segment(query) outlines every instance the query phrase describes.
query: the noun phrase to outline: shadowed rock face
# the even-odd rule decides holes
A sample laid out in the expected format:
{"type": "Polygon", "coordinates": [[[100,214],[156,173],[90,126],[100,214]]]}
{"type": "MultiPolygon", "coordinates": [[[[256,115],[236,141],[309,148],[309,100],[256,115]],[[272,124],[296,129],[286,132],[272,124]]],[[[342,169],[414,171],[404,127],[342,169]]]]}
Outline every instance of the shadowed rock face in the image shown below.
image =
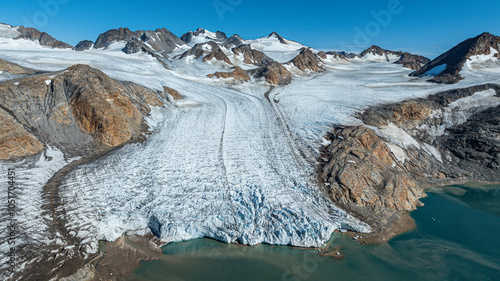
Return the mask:
{"type": "Polygon", "coordinates": [[[80,41],[74,48],[75,51],[83,51],[88,50],[92,48],[94,44],[92,41],[88,40],[82,40],[84,41],[80,41]]]}
{"type": "Polygon", "coordinates": [[[34,41],[39,41],[40,45],[54,48],[62,48],[60,49],[69,48],[73,48],[72,46],[66,43],[57,40],[48,34],[44,32],[40,32],[40,31],[34,28],[27,28],[23,26],[21,26],[16,30],[21,33],[18,37],[14,38],[17,39],[26,39],[34,41]]]}
{"type": "Polygon", "coordinates": [[[259,66],[268,64],[274,61],[262,52],[254,49],[252,49],[250,45],[242,45],[240,46],[232,49],[232,52],[236,55],[238,55],[243,54],[244,58],[244,63],[249,64],[251,64],[259,66]]]}
{"type": "Polygon", "coordinates": [[[205,43],[197,44],[192,48],[182,54],[179,58],[181,59],[185,58],[189,56],[193,56],[197,59],[202,58],[203,61],[209,61],[214,59],[225,62],[228,64],[232,65],[232,63],[223,51],[218,44],[212,41],[210,41],[205,43]]]}
{"type": "MultiPolygon", "coordinates": [[[[403,55],[403,53],[399,51],[393,51],[382,49],[381,47],[374,45],[369,48],[363,51],[359,56],[359,57],[363,57],[370,53],[373,54],[381,56],[385,56],[387,57],[388,55],[401,56],[403,55]]],[[[389,61],[388,57],[387,60],[388,61],[389,61]]]]}
{"type": "Polygon", "coordinates": [[[234,34],[223,42],[222,45],[225,47],[230,49],[236,47],[240,46],[244,44],[244,42],[243,38],[236,34],[234,34]]]}
{"type": "Polygon", "coordinates": [[[264,78],[269,84],[274,85],[285,85],[290,83],[292,78],[291,74],[284,66],[277,62],[274,61],[266,65],[253,70],[248,71],[248,73],[256,78],[264,78]]]}
{"type": "MultiPolygon", "coordinates": [[[[460,73],[465,63],[471,56],[480,55],[486,55],[490,54],[492,48],[500,53],[500,37],[488,33],[484,33],[476,37],[468,39],[462,42],[437,58],[428,63],[424,66],[411,74],[410,75],[415,77],[424,75],[429,71],[436,67],[441,66],[446,64],[446,68],[440,73],[429,81],[437,83],[441,83],[452,84],[457,82],[462,79],[460,73]]],[[[496,53],[496,57],[500,57],[500,55],[496,53]]]]}
{"type": "MultiPolygon", "coordinates": [[[[20,139],[19,144],[23,138],[36,138],[39,142],[60,148],[67,156],[83,155],[90,151],[102,146],[114,147],[130,140],[139,139],[147,129],[143,116],[150,113],[150,106],[162,106],[166,96],[162,93],[153,91],[129,82],[119,82],[110,78],[102,72],[84,65],[76,65],[51,79],[44,76],[38,76],[20,79],[18,85],[8,82],[0,83],[0,105],[8,112],[21,128],[28,128],[32,136],[19,130],[20,139]]],[[[18,147],[20,153],[13,156],[20,157],[30,155],[32,150],[23,152],[22,148],[18,147]]],[[[40,147],[34,139],[31,146],[34,152],[40,147]]]]}
{"type": "Polygon", "coordinates": [[[303,48],[299,54],[293,59],[289,62],[302,71],[317,72],[323,69],[321,65],[322,64],[320,59],[319,59],[318,55],[314,54],[311,50],[307,48],[303,48]]]}
{"type": "MultiPolygon", "coordinates": [[[[488,84],[438,93],[425,98],[372,107],[358,116],[370,128],[363,126],[334,127],[328,137],[332,144],[324,148],[324,152],[318,161],[321,162],[319,176],[334,201],[367,222],[375,229],[382,232],[390,226],[387,222],[396,215],[402,217],[404,211],[413,210],[421,204],[418,199],[426,195],[422,192],[425,187],[470,181],[500,182],[500,106],[470,108],[470,107],[449,109],[450,104],[460,99],[469,97],[478,92],[493,90],[500,99],[500,85],[488,84]],[[400,130],[398,135],[406,134],[413,139],[417,145],[408,145],[400,150],[406,155],[403,161],[395,155],[394,144],[383,130],[389,125],[400,130]]],[[[387,239],[394,235],[382,235],[387,239]]]]}
{"type": "Polygon", "coordinates": [[[420,68],[431,61],[427,58],[422,56],[411,54],[407,52],[405,52],[398,61],[394,62],[397,64],[402,64],[404,67],[409,68],[413,70],[416,70],[420,68]]]}
{"type": "Polygon", "coordinates": [[[208,77],[211,78],[226,78],[224,79],[233,78],[239,81],[246,81],[250,80],[250,78],[247,72],[240,67],[236,66],[235,65],[234,70],[235,71],[229,72],[217,72],[213,74],[209,74],[208,77]]]}
{"type": "MultiPolygon", "coordinates": [[[[343,51],[337,53],[339,54],[349,59],[355,58],[357,55],[354,53],[350,53],[343,51]]],[[[338,52],[334,52],[336,53],[338,52]]]]}
{"type": "MultiPolygon", "coordinates": [[[[326,52],[325,55],[330,55],[337,59],[343,60],[347,60],[348,58],[345,52],[341,52],[329,51],[330,52],[326,52]]],[[[355,54],[347,54],[349,55],[354,55],[348,57],[351,58],[355,57],[355,54]]],[[[325,59],[328,57],[323,58],[323,57],[320,58],[325,59]]]]}

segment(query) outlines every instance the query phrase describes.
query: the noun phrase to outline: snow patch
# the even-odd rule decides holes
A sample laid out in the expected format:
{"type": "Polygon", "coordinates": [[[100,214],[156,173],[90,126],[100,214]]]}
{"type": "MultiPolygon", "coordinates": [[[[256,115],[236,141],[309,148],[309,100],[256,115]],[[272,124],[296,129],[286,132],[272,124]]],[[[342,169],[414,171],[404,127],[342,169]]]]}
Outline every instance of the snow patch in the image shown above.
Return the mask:
{"type": "Polygon", "coordinates": [[[475,66],[474,65],[487,63],[488,62],[498,62],[499,59],[494,56],[499,53],[495,48],[490,47],[490,54],[486,55],[487,54],[478,55],[469,57],[466,62],[465,66],[469,68],[473,68],[475,66]]]}

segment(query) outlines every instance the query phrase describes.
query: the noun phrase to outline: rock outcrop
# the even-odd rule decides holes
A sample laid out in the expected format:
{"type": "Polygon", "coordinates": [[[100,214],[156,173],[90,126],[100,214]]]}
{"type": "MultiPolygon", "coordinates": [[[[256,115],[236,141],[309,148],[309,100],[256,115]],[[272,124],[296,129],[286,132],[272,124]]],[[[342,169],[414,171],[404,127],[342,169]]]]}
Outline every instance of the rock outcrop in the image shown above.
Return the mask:
{"type": "Polygon", "coordinates": [[[201,28],[199,28],[195,31],[190,31],[182,35],[180,39],[190,46],[194,46],[198,44],[203,43],[210,41],[211,41],[222,44],[227,38],[226,34],[224,32],[218,31],[215,33],[210,32],[205,29],[201,28]]]}
{"type": "Polygon", "coordinates": [[[275,31],[272,32],[272,33],[267,36],[267,38],[276,38],[280,43],[284,44],[288,44],[285,39],[281,36],[275,31]]]}
{"type": "MultiPolygon", "coordinates": [[[[349,59],[342,53],[346,53],[345,52],[339,53],[341,52],[329,51],[324,54],[327,55],[329,55],[338,60],[345,60],[349,59]]],[[[326,56],[323,58],[322,56],[322,59],[326,59],[328,58],[326,56]]]]}
{"type": "Polygon", "coordinates": [[[434,69],[443,68],[442,72],[436,73],[436,76],[429,80],[430,82],[452,84],[457,82],[464,78],[460,74],[460,72],[469,58],[472,56],[483,55],[490,55],[492,51],[496,52],[495,57],[500,58],[500,37],[488,33],[484,33],[476,37],[468,39],[462,42],[445,53],[441,55],[416,71],[410,74],[412,76],[418,77],[426,74],[434,69]]]}
{"type": "Polygon", "coordinates": [[[235,66],[233,71],[231,72],[217,72],[213,74],[209,74],[208,77],[211,78],[223,78],[225,79],[232,78],[238,81],[246,81],[250,80],[250,78],[247,72],[240,67],[236,66],[235,66]]]}
{"type": "Polygon", "coordinates": [[[416,70],[420,68],[431,61],[427,58],[419,55],[415,55],[407,52],[404,52],[400,58],[400,59],[395,62],[397,64],[401,64],[405,67],[414,70],[416,70]]]}
{"type": "Polygon", "coordinates": [[[45,32],[41,32],[34,28],[20,26],[16,29],[20,34],[15,39],[26,39],[34,41],[38,41],[40,45],[55,48],[65,49],[66,48],[73,48],[72,46],[66,43],[57,40],[45,32]]]}
{"type": "Polygon", "coordinates": [[[274,85],[285,85],[290,83],[292,79],[292,75],[284,66],[274,60],[273,62],[255,69],[248,71],[248,73],[256,78],[264,78],[269,84],[274,85]]]}
{"type": "MultiPolygon", "coordinates": [[[[150,106],[162,106],[166,97],[163,92],[157,92],[129,82],[119,82],[110,78],[100,71],[84,65],[76,65],[51,78],[44,76],[35,76],[18,80],[18,85],[8,82],[0,83],[0,103],[3,109],[11,115],[21,128],[26,128],[32,136],[25,133],[18,133],[26,138],[35,138],[41,143],[59,148],[68,156],[84,155],[90,151],[100,147],[114,147],[129,141],[143,139],[143,134],[148,128],[144,120],[144,116],[150,113],[150,106]]],[[[32,151],[36,151],[40,146],[36,141],[32,140],[32,151]]],[[[24,149],[18,146],[19,152],[24,149]]],[[[27,151],[23,156],[30,155],[27,151]]]]}
{"type": "Polygon", "coordinates": [[[93,47],[97,49],[107,47],[113,43],[118,42],[126,42],[130,46],[124,49],[128,54],[148,50],[148,53],[153,53],[155,52],[161,55],[165,55],[171,52],[178,47],[184,45],[184,42],[165,28],[157,29],[153,31],[149,30],[145,31],[140,30],[136,31],[132,31],[127,28],[121,28],[117,29],[113,29],[99,35],[93,47]]]}
{"type": "Polygon", "coordinates": [[[80,41],[74,48],[75,51],[82,51],[89,50],[94,46],[94,42],[89,40],[82,40],[84,41],[80,41]]]}
{"type": "Polygon", "coordinates": [[[192,48],[179,56],[179,60],[187,57],[192,56],[197,59],[202,59],[202,61],[209,61],[213,59],[224,62],[232,66],[232,63],[218,44],[210,40],[209,42],[197,44],[192,48]]]}
{"type": "Polygon", "coordinates": [[[244,61],[244,63],[259,66],[265,65],[271,63],[273,60],[263,53],[263,52],[253,49],[250,45],[246,44],[247,45],[241,45],[237,47],[232,49],[232,52],[236,55],[243,55],[244,61]]]}
{"type": "MultiPolygon", "coordinates": [[[[337,125],[327,137],[331,142],[325,149],[319,160],[321,162],[319,176],[330,196],[336,203],[371,225],[375,232],[371,237],[371,242],[384,241],[399,233],[392,225],[402,226],[398,219],[409,220],[405,213],[421,205],[419,198],[425,196],[424,188],[432,186],[469,181],[500,182],[500,93],[500,85],[488,84],[438,93],[425,98],[372,107],[358,116],[365,125],[342,127],[337,125]]],[[[404,225],[402,230],[407,230],[404,225]]]]}
{"type": "Polygon", "coordinates": [[[235,34],[223,41],[222,46],[223,46],[229,49],[243,45],[244,45],[244,41],[243,38],[236,34],[235,34]]]}
{"type": "Polygon", "coordinates": [[[327,180],[330,196],[343,205],[353,203],[360,206],[372,206],[404,210],[411,210],[422,204],[417,200],[425,195],[409,174],[397,166],[398,161],[384,141],[377,136],[374,131],[362,126],[353,126],[351,127],[335,127],[329,137],[332,142],[326,149],[328,159],[342,159],[342,161],[330,161],[323,169],[322,178],[327,180]]]}
{"type": "Polygon", "coordinates": [[[29,156],[37,154],[44,149],[43,145],[34,135],[30,133],[21,125],[7,112],[0,107],[0,160],[10,160],[29,156]]]}
{"type": "Polygon", "coordinates": [[[176,90],[166,86],[164,86],[164,92],[172,97],[174,101],[181,100],[183,98],[181,94],[176,90]]]}
{"type": "Polygon", "coordinates": [[[0,60],[0,72],[7,72],[11,74],[32,74],[36,73],[36,71],[31,69],[26,68],[14,63],[8,62],[1,59],[0,60]]]}
{"type": "Polygon", "coordinates": [[[355,57],[362,58],[372,59],[379,60],[383,60],[388,62],[392,62],[398,64],[402,64],[404,67],[412,69],[418,69],[429,62],[430,62],[430,59],[419,55],[412,54],[407,52],[395,51],[386,50],[379,47],[379,46],[374,45],[369,48],[365,50],[360,54],[355,57]]]}
{"type": "Polygon", "coordinates": [[[134,32],[127,28],[120,28],[109,30],[99,35],[95,42],[94,47],[96,49],[109,47],[113,43],[122,41],[127,42],[133,39],[138,39],[142,34],[141,30],[134,32]]]}
{"type": "Polygon", "coordinates": [[[306,72],[317,72],[323,70],[321,61],[317,54],[313,53],[309,48],[303,48],[297,56],[288,63],[292,64],[300,70],[306,72]]]}
{"type": "Polygon", "coordinates": [[[392,51],[383,49],[378,46],[374,45],[366,49],[357,56],[360,58],[364,58],[370,55],[378,56],[379,57],[384,60],[388,62],[395,59],[393,58],[396,57],[401,57],[403,54],[403,52],[397,51],[392,51]]]}

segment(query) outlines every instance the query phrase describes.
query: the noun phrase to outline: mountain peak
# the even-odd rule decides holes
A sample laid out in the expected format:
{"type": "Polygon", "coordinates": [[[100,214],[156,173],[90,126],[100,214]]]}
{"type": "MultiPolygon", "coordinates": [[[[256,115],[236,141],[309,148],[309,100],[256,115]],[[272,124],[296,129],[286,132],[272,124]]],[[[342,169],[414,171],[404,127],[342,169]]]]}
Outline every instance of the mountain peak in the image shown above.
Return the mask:
{"type": "Polygon", "coordinates": [[[494,56],[499,57],[498,53],[500,53],[500,37],[499,37],[487,32],[485,32],[475,37],[470,38],[460,43],[435,59],[416,71],[410,74],[412,76],[422,76],[433,72],[441,66],[442,70],[435,77],[430,80],[431,82],[452,84],[457,82],[462,79],[460,73],[466,63],[472,56],[485,55],[491,55],[492,50],[498,54],[494,56]]]}
{"type": "Polygon", "coordinates": [[[274,31],[269,35],[268,34],[267,38],[271,38],[274,37],[278,39],[282,44],[287,44],[284,38],[281,36],[275,31],[274,31]]]}
{"type": "Polygon", "coordinates": [[[214,32],[209,31],[206,29],[200,27],[195,31],[189,31],[186,33],[182,35],[180,39],[190,46],[193,46],[197,44],[202,43],[209,41],[213,41],[217,43],[222,43],[225,39],[226,41],[227,37],[225,33],[220,31],[214,32]]]}

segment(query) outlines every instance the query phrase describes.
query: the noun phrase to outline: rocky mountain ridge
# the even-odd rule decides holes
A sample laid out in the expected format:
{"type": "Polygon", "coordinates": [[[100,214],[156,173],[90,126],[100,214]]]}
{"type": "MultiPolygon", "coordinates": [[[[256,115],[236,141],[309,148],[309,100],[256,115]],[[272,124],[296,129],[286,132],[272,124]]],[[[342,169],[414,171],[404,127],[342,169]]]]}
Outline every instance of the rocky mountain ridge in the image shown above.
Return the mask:
{"type": "Polygon", "coordinates": [[[396,51],[392,51],[383,49],[379,46],[373,45],[356,56],[355,57],[360,59],[364,58],[370,60],[381,60],[394,63],[403,65],[404,67],[409,68],[414,70],[419,68],[430,62],[430,59],[419,55],[415,55],[407,52],[396,51]]]}
{"type": "Polygon", "coordinates": [[[162,106],[169,99],[165,93],[151,90],[130,82],[119,82],[110,78],[100,71],[84,65],[76,65],[60,73],[31,76],[0,83],[0,97],[2,125],[2,144],[0,148],[2,159],[13,159],[33,155],[42,151],[45,146],[57,147],[69,157],[84,155],[100,147],[114,147],[129,141],[141,139],[148,128],[143,117],[149,114],[151,106],[162,106]]]}
{"type": "Polygon", "coordinates": [[[408,220],[406,213],[423,204],[418,200],[425,196],[424,188],[432,186],[471,181],[500,182],[500,142],[497,137],[500,130],[500,85],[486,84],[472,87],[441,92],[425,98],[372,107],[364,111],[358,118],[365,124],[361,126],[335,126],[327,137],[331,141],[320,158],[319,176],[332,199],[338,204],[364,220],[376,230],[374,234],[367,236],[371,242],[384,241],[407,229],[393,229],[399,225],[396,218],[408,220]]]}
{"type": "Polygon", "coordinates": [[[476,37],[467,39],[430,62],[421,68],[410,74],[411,76],[418,77],[427,74],[434,69],[442,68],[442,70],[432,75],[436,75],[428,81],[438,83],[453,84],[463,79],[460,73],[468,60],[472,57],[486,55],[492,58],[500,58],[500,37],[488,33],[484,33],[476,37]]]}

